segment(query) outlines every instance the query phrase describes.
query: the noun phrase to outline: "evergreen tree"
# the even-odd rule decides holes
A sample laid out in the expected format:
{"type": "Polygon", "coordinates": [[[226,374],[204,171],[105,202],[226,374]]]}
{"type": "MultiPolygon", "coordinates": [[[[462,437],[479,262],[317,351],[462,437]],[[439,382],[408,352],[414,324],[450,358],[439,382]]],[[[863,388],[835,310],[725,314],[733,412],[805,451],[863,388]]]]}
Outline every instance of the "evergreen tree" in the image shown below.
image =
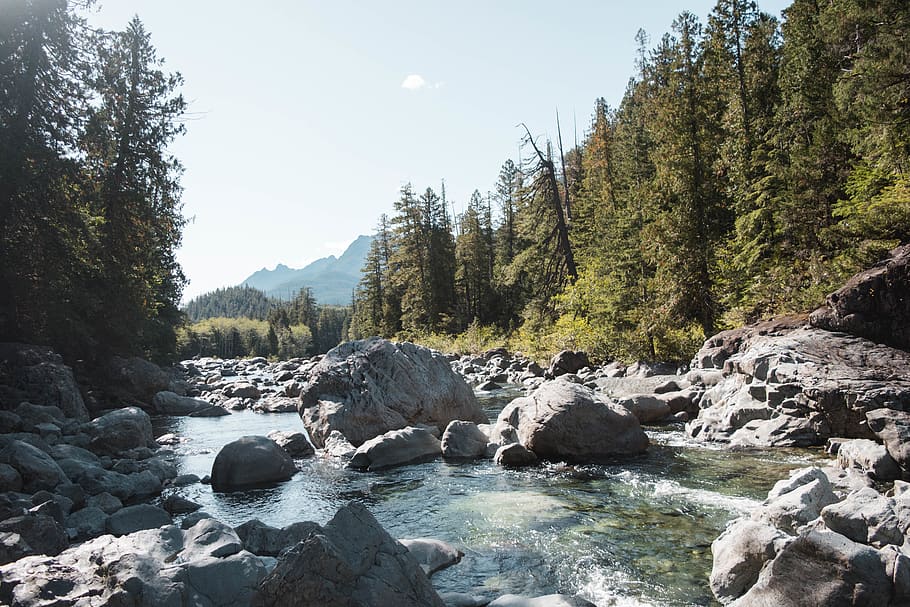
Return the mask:
{"type": "Polygon", "coordinates": [[[456,257],[457,269],[455,278],[459,299],[459,328],[464,329],[473,321],[489,324],[493,321],[493,269],[491,264],[494,254],[489,206],[483,199],[479,191],[475,190],[469,204],[460,221],[460,232],[456,241],[456,257]]]}

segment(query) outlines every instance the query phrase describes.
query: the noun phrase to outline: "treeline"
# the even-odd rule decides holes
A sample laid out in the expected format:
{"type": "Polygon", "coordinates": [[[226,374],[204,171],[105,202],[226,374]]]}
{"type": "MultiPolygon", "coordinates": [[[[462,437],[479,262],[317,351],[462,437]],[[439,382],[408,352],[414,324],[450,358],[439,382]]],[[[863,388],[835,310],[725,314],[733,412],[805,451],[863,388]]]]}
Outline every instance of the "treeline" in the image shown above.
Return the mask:
{"type": "Polygon", "coordinates": [[[688,358],[706,334],[775,313],[810,309],[849,274],[910,237],[910,13],[906,0],[797,0],[784,12],[783,24],[746,0],[719,0],[705,23],[686,11],[654,46],[641,31],[635,72],[617,108],[599,99],[582,145],[564,151],[560,130],[555,144],[526,135],[525,162],[506,161],[492,193],[475,193],[462,216],[450,218],[444,197],[429,189],[418,196],[406,185],[391,218],[382,217],[356,296],[352,334],[413,337],[490,326],[507,332],[544,336],[556,347],[581,347],[601,358],[648,359],[688,358]]]}
{"type": "Polygon", "coordinates": [[[175,258],[184,220],[180,212],[180,163],[166,151],[168,144],[185,130],[181,119],[187,106],[178,91],[181,75],[167,72],[140,20],[134,19],[121,32],[104,32],[90,28],[65,1],[20,0],[3,3],[0,19],[0,340],[49,344],[73,360],[113,352],[142,354],[156,358],[165,357],[175,349],[174,326],[181,320],[177,305],[186,280],[175,258]]]}
{"type": "Polygon", "coordinates": [[[276,357],[282,359],[311,356],[326,352],[346,339],[351,319],[351,309],[347,307],[320,305],[316,303],[309,288],[301,289],[292,300],[282,300],[268,297],[263,292],[248,286],[221,288],[193,299],[184,307],[184,312],[192,322],[178,331],[178,354],[182,359],[197,356],[215,356],[226,358],[253,356],[276,357]]]}

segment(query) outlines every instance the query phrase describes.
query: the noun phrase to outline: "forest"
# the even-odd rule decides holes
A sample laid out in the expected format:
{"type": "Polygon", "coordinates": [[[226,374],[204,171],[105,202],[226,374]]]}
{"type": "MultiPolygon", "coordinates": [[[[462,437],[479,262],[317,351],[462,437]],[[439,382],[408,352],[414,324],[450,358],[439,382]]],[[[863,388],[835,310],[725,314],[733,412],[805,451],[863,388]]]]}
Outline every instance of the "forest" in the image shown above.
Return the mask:
{"type": "Polygon", "coordinates": [[[403,188],[392,217],[381,216],[356,298],[351,336],[392,335],[454,349],[504,345],[537,355],[567,347],[584,349],[598,359],[686,360],[715,331],[781,313],[808,312],[848,276],[910,237],[910,46],[910,4],[903,0],[794,0],[781,22],[746,0],[719,0],[705,22],[685,11],[655,44],[640,30],[635,70],[617,107],[599,98],[581,144],[568,148],[556,115],[556,142],[532,134],[544,125],[523,125],[523,158],[503,162],[498,181],[486,195],[476,190],[462,215],[450,217],[444,190],[403,188]]]}
{"type": "Polygon", "coordinates": [[[193,327],[179,306],[186,280],[175,256],[182,238],[181,164],[167,148],[184,131],[187,105],[180,92],[181,75],[167,70],[138,17],[119,32],[91,28],[78,12],[92,1],[32,0],[6,4],[0,24],[0,339],[50,345],[70,359],[93,359],[112,353],[138,354],[161,361],[189,353],[289,355],[321,351],[334,340],[375,335],[415,340],[451,350],[503,345],[536,356],[567,347],[586,350],[595,359],[685,360],[710,333],[775,314],[808,311],[847,276],[910,237],[910,46],[910,4],[903,0],[795,0],[779,21],[748,0],[719,0],[705,21],[686,11],[656,41],[639,31],[637,57],[625,93],[616,106],[597,99],[589,125],[576,145],[555,117],[555,141],[538,134],[549,125],[521,125],[515,135],[524,139],[520,158],[505,160],[494,185],[477,189],[461,215],[451,213],[444,188],[404,186],[391,216],[381,216],[351,311],[297,305],[297,310],[260,301],[252,308],[230,312],[250,319],[247,327],[213,320],[211,311],[189,313],[209,327],[193,327]]]}

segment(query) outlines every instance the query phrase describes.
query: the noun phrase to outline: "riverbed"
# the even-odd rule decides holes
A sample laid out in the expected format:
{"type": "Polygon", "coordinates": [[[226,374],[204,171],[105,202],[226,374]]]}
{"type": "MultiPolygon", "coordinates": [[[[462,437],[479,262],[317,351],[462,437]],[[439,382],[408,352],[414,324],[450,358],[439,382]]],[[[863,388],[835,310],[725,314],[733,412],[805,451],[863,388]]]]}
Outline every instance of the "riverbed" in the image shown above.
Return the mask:
{"type": "MultiPolygon", "coordinates": [[[[197,484],[179,489],[180,494],[201,504],[207,513],[235,527],[253,517],[278,528],[303,519],[325,524],[342,505],[353,499],[365,504],[389,533],[398,538],[434,537],[454,544],[466,554],[460,564],[433,575],[432,582],[439,592],[463,592],[492,597],[507,593],[538,595],[559,592],[581,595],[601,607],[716,605],[708,585],[712,559],[710,545],[729,521],[761,502],[770,487],[790,471],[825,458],[822,452],[781,450],[730,452],[688,440],[680,425],[647,427],[652,444],[646,455],[595,465],[546,464],[521,470],[504,470],[489,460],[461,463],[440,460],[371,474],[346,470],[341,461],[319,455],[298,461],[301,472],[278,487],[231,494],[213,493],[209,485],[197,484]]],[[[156,418],[156,435],[172,432],[187,440],[174,448],[180,473],[209,474],[215,455],[223,445],[243,435],[266,434],[273,430],[303,431],[297,413],[263,414],[243,411],[221,418],[156,418]]],[[[480,399],[491,420],[518,392],[506,391],[480,399]]]]}

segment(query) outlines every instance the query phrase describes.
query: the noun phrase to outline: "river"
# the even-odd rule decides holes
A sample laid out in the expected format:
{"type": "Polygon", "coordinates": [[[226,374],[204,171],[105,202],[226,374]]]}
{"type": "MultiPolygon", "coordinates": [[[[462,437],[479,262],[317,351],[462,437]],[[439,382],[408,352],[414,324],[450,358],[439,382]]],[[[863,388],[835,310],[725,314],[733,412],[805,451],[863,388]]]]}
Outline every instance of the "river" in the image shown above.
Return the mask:
{"type": "MultiPolygon", "coordinates": [[[[712,560],[710,545],[729,521],[759,503],[776,480],[786,477],[789,470],[819,461],[825,454],[812,451],[773,450],[732,453],[688,440],[679,425],[647,428],[652,444],[646,455],[598,465],[545,464],[522,470],[505,470],[487,460],[457,464],[440,460],[374,473],[347,471],[338,461],[317,456],[297,461],[302,472],[278,487],[231,494],[214,494],[208,485],[198,484],[179,489],[180,494],[201,504],[206,512],[234,527],[254,517],[277,528],[303,519],[325,524],[340,506],[353,499],[364,503],[392,536],[400,538],[431,537],[451,542],[466,554],[460,563],[433,576],[432,582],[439,592],[464,592],[493,597],[506,593],[537,595],[559,592],[581,595],[601,607],[716,605],[707,582],[712,560]]],[[[156,434],[172,432],[189,440],[175,447],[180,473],[209,474],[214,457],[223,445],[243,435],[268,433],[273,430],[303,430],[298,414],[262,414],[244,411],[220,418],[156,418],[156,434]]],[[[519,392],[509,392],[480,400],[491,419],[519,392]]]]}

